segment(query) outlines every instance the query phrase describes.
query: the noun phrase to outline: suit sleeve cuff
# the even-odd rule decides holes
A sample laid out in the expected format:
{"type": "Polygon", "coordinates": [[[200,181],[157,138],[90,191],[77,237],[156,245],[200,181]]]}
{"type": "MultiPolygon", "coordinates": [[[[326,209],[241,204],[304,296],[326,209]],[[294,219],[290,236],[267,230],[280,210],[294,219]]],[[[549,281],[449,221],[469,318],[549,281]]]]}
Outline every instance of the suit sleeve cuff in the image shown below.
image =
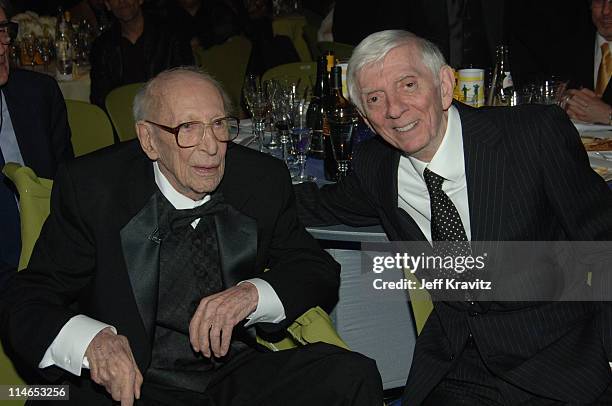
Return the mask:
{"type": "Polygon", "coordinates": [[[38,366],[44,368],[54,365],[59,367],[75,375],[80,376],[82,367],[89,368],[89,365],[85,353],[89,344],[98,333],[105,328],[110,327],[116,335],[116,329],[109,325],[98,321],[84,315],[78,315],[71,318],[62,328],[47,350],[38,366]]]}
{"type": "Polygon", "coordinates": [[[252,284],[257,288],[259,298],[257,308],[252,314],[247,317],[248,322],[244,325],[247,327],[253,324],[261,322],[278,323],[286,318],[284,307],[278,296],[272,286],[265,280],[258,278],[253,278],[237,283],[240,284],[247,282],[252,284]]]}

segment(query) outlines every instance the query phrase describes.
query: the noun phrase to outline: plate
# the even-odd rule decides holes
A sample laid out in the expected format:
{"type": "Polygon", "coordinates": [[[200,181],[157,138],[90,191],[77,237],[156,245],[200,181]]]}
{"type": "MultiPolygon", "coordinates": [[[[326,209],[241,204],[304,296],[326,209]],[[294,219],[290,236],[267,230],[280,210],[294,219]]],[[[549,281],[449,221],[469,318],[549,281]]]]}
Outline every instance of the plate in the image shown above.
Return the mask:
{"type": "Polygon", "coordinates": [[[600,175],[604,180],[608,181],[612,180],[612,151],[599,151],[595,152],[588,152],[589,160],[590,164],[594,171],[600,175]]]}
{"type": "Polygon", "coordinates": [[[612,131],[612,125],[587,123],[574,120],[572,120],[572,122],[578,131],[578,132],[583,133],[587,132],[612,131]]]}

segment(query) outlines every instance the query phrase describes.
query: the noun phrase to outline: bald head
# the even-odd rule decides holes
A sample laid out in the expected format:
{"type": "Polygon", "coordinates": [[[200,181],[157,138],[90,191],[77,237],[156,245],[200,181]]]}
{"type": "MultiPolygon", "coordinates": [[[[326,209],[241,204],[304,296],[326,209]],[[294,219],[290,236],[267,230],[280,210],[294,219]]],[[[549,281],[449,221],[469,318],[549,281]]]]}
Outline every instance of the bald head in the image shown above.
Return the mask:
{"type": "Polygon", "coordinates": [[[229,97],[219,82],[209,74],[195,67],[179,67],[162,72],[152,79],[147,82],[137,94],[134,100],[133,107],[133,115],[136,122],[158,116],[167,106],[168,94],[174,89],[181,85],[186,84],[190,85],[197,82],[203,81],[210,84],[216,90],[223,100],[226,115],[231,115],[233,108],[229,97]]]}

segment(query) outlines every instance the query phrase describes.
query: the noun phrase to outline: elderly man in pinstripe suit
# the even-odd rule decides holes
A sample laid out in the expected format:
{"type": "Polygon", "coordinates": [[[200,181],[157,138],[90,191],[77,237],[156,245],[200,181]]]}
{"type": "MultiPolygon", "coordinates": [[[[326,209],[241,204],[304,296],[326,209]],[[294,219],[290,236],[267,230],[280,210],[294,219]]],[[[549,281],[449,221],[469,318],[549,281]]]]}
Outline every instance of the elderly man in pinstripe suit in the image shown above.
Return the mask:
{"type": "MultiPolygon", "coordinates": [[[[578,134],[563,111],[555,106],[522,106],[514,108],[475,109],[452,101],[454,77],[439,50],[429,42],[405,31],[391,30],[369,35],[355,50],[348,66],[348,93],[363,117],[380,136],[361,144],[353,158],[353,173],[341,182],[318,189],[308,185],[297,188],[301,220],[310,225],[345,223],[354,226],[381,224],[391,241],[610,241],[612,236],[612,194],[605,183],[591,170],[578,134]]],[[[609,303],[594,302],[481,302],[468,300],[459,302],[435,301],[434,309],[417,341],[415,353],[403,399],[404,405],[505,405],[604,404],[610,400],[612,376],[608,363],[612,351],[609,303]]]]}

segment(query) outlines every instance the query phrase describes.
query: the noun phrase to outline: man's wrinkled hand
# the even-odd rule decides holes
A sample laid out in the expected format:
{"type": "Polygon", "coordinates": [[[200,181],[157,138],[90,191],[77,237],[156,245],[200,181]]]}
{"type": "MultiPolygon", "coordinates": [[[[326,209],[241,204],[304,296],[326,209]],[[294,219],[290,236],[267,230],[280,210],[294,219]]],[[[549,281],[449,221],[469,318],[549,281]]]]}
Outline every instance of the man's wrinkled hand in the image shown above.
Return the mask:
{"type": "Polygon", "coordinates": [[[110,328],[105,328],[96,335],[90,343],[85,353],[89,363],[91,379],[96,383],[103,386],[115,401],[120,401],[122,406],[131,406],[134,402],[134,398],[139,399],[143,377],[136,364],[128,341],[125,336],[114,334],[110,328]]]}
{"type": "Polygon", "coordinates": [[[590,89],[582,88],[584,89],[572,89],[567,91],[564,98],[562,99],[563,107],[571,118],[590,123],[602,123],[607,124],[609,120],[609,116],[611,107],[602,100],[590,89]]]}
{"type": "Polygon", "coordinates": [[[259,299],[257,289],[252,283],[246,282],[219,293],[203,298],[197,308],[190,322],[189,329],[191,345],[196,352],[200,352],[207,357],[221,357],[226,355],[229,349],[233,328],[239,323],[256,310],[259,299]]]}

